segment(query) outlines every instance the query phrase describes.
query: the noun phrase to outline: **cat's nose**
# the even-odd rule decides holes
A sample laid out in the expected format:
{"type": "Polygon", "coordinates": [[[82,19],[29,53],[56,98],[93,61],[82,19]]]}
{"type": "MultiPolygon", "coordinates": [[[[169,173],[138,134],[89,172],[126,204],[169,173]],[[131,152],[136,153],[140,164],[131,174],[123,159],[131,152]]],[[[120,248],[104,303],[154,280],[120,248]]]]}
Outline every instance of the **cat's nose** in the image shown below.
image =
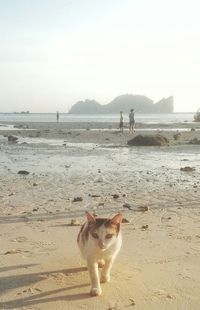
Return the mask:
{"type": "Polygon", "coordinates": [[[98,246],[102,249],[106,248],[105,247],[105,246],[102,240],[99,240],[98,242],[98,246]]]}

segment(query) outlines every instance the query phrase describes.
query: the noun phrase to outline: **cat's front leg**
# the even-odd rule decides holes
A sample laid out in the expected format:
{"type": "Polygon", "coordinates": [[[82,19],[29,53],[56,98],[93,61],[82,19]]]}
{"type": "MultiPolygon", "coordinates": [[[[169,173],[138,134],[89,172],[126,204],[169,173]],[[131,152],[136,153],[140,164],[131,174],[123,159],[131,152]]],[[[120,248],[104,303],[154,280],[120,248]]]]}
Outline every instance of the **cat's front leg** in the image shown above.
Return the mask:
{"type": "Polygon", "coordinates": [[[98,262],[93,260],[92,258],[88,258],[87,261],[88,269],[91,281],[91,289],[90,294],[93,296],[97,296],[101,295],[102,292],[99,279],[98,264],[98,262]]]}
{"type": "Polygon", "coordinates": [[[114,261],[114,257],[109,257],[111,258],[107,258],[105,261],[105,264],[102,270],[101,275],[101,282],[106,283],[104,282],[109,282],[110,280],[110,272],[114,261]]]}

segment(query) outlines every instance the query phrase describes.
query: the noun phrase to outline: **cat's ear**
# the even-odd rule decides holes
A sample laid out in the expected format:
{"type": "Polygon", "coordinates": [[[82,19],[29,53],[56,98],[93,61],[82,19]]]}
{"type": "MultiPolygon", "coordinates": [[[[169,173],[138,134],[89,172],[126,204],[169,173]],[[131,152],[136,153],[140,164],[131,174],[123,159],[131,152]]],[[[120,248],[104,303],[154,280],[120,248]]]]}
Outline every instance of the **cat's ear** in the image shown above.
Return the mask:
{"type": "Polygon", "coordinates": [[[95,217],[93,215],[86,211],[87,222],[88,221],[90,223],[95,223],[96,221],[95,217]]]}
{"type": "Polygon", "coordinates": [[[123,214],[119,213],[113,217],[110,221],[112,224],[116,225],[121,223],[122,221],[123,216],[121,215],[123,214]]]}

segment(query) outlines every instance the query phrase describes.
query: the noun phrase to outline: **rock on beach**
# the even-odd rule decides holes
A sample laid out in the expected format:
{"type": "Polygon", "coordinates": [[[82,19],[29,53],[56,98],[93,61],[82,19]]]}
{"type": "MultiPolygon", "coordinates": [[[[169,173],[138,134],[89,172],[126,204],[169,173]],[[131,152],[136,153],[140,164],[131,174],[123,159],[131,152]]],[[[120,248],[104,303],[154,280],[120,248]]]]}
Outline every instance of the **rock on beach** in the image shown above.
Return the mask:
{"type": "Polygon", "coordinates": [[[132,139],[127,142],[128,145],[145,146],[162,146],[167,145],[169,144],[169,140],[165,137],[162,135],[156,134],[158,135],[138,135],[132,139]]]}

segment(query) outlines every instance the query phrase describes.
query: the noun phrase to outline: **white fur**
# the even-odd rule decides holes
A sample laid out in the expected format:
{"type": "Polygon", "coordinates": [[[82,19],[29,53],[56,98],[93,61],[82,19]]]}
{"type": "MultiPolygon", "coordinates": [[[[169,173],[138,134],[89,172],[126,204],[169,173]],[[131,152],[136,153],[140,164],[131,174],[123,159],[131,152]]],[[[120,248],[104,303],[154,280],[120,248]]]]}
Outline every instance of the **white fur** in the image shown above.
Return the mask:
{"type": "MultiPolygon", "coordinates": [[[[104,261],[105,263],[101,273],[101,282],[106,282],[110,281],[110,271],[112,267],[114,261],[121,247],[122,243],[122,239],[121,232],[116,236],[114,236],[110,239],[106,239],[105,237],[110,230],[103,225],[97,229],[99,239],[93,238],[89,232],[88,240],[83,243],[80,235],[78,244],[82,255],[85,260],[86,258],[89,273],[91,281],[91,295],[95,296],[100,295],[102,291],[100,284],[98,268],[98,261],[104,261]],[[102,249],[99,247],[98,242],[100,239],[102,243],[103,241],[104,248],[102,249]]],[[[86,222],[82,231],[81,234],[87,229],[88,222],[86,222]]]]}

